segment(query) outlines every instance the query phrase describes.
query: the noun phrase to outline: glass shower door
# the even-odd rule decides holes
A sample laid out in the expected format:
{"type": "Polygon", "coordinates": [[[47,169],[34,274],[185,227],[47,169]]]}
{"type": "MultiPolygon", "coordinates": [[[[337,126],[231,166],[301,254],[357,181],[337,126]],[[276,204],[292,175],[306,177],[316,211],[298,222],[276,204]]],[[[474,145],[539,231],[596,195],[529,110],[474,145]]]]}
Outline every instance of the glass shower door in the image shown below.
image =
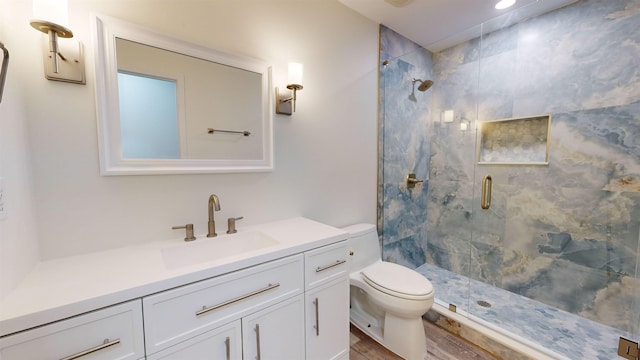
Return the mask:
{"type": "Polygon", "coordinates": [[[625,6],[606,2],[580,2],[499,30],[484,32],[480,38],[478,89],[478,133],[470,269],[470,317],[570,358],[617,359],[618,338],[622,336],[638,340],[639,315],[638,259],[640,252],[640,189],[636,184],[640,167],[640,150],[635,139],[640,138],[640,99],[622,99],[610,96],[610,84],[638,84],[622,72],[609,74],[599,88],[592,86],[590,74],[596,69],[620,69],[633,50],[620,48],[605,50],[610,42],[638,41],[638,35],[624,32],[625,26],[637,21],[637,16],[619,16],[617,23],[605,20],[625,6]],[[544,161],[530,151],[543,139],[547,148],[544,161]],[[538,119],[549,118],[549,130],[545,132],[538,119]],[[490,207],[482,208],[491,189],[490,207]],[[563,46],[557,39],[563,39],[574,46],[563,46]],[[609,35],[598,38],[595,33],[609,35]]]}
{"type": "MultiPolygon", "coordinates": [[[[460,113],[453,115],[450,122],[440,116],[444,109],[451,109],[457,104],[475,104],[475,91],[459,76],[445,81],[434,66],[435,55],[382,25],[380,37],[381,45],[380,62],[380,133],[378,187],[378,228],[381,233],[383,258],[422,272],[434,285],[437,301],[443,305],[454,304],[462,310],[467,309],[468,289],[469,245],[471,230],[470,208],[473,195],[473,153],[475,137],[459,132],[460,113]],[[441,89],[472,91],[466,96],[458,97],[459,102],[450,103],[441,94],[441,89]],[[433,80],[433,87],[426,89],[419,87],[425,80],[433,80]],[[418,182],[413,184],[407,181],[408,174],[414,174],[418,182]],[[441,102],[441,107],[432,105],[441,102]]],[[[468,117],[475,117],[475,113],[469,113],[468,117]]]]}

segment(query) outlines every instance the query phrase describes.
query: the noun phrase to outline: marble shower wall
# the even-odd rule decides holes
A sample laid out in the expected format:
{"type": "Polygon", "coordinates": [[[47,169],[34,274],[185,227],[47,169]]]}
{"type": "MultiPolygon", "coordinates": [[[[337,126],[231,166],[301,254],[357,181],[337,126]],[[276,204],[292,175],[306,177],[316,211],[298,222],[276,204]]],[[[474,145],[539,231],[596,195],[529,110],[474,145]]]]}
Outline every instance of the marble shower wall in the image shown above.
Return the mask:
{"type": "Polygon", "coordinates": [[[640,243],[640,0],[583,0],[569,6],[480,37],[432,55],[411,48],[403,38],[382,27],[381,33],[382,53],[390,49],[408,50],[389,57],[399,61],[422,52],[435,82],[424,114],[416,114],[407,97],[391,84],[401,84],[399,65],[381,67],[381,125],[382,173],[380,205],[384,255],[413,268],[427,262],[639,336],[640,332],[640,275],[637,268],[640,243]],[[479,121],[540,115],[551,114],[549,165],[477,165],[475,124],[479,121]],[[490,210],[480,210],[478,187],[485,174],[493,177],[493,198],[490,210]],[[406,172],[427,170],[429,181],[409,192],[401,183],[406,172]],[[454,110],[454,122],[442,123],[440,114],[445,110],[454,110]],[[470,121],[471,130],[461,132],[460,123],[470,121]]]}
{"type": "Polygon", "coordinates": [[[427,224],[426,219],[428,180],[428,160],[430,156],[430,147],[428,134],[431,121],[430,105],[432,101],[433,88],[423,92],[418,90],[418,83],[412,84],[413,79],[427,80],[432,78],[432,56],[430,52],[381,25],[380,34],[380,109],[378,185],[378,227],[383,243],[383,258],[414,268],[426,262],[427,224]],[[412,189],[407,188],[406,175],[415,172],[417,179],[425,181],[412,189]]]}

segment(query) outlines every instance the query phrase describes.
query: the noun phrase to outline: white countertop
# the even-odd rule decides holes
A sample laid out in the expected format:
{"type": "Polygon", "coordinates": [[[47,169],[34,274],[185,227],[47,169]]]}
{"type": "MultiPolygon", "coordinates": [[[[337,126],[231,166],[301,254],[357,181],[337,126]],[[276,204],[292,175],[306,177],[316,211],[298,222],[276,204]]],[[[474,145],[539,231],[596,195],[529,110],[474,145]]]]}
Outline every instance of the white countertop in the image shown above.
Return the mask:
{"type": "MultiPolygon", "coordinates": [[[[238,233],[257,230],[279,241],[277,245],[217,260],[171,269],[165,266],[161,251],[165,247],[183,243],[181,239],[160,241],[94,253],[40,262],[26,277],[0,304],[0,336],[6,335],[73,316],[96,309],[138,298],[171,288],[219,275],[347,239],[347,233],[339,229],[304,218],[294,218],[255,226],[238,228],[238,233]]],[[[235,236],[225,234],[211,239],[199,234],[193,244],[235,236]]]]}

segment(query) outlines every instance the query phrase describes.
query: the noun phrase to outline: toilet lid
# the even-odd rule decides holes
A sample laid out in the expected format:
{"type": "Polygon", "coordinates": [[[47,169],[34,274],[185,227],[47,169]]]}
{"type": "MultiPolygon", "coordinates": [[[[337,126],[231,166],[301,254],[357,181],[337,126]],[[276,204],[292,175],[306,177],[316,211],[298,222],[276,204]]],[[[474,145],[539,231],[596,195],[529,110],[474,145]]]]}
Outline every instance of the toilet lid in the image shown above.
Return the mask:
{"type": "Polygon", "coordinates": [[[406,267],[393,263],[380,261],[362,270],[363,279],[371,286],[390,295],[404,298],[417,300],[427,298],[433,294],[433,287],[429,280],[417,272],[406,267]]]}

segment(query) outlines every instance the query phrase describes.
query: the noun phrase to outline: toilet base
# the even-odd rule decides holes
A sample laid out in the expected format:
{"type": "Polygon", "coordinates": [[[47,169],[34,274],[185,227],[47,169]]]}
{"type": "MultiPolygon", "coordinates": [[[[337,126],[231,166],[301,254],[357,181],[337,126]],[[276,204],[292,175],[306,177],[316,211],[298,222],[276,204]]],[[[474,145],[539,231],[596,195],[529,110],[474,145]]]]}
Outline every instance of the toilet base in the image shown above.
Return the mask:
{"type": "Polygon", "coordinates": [[[384,325],[382,326],[377,322],[368,321],[367,316],[352,309],[350,313],[350,321],[364,333],[386,348],[407,360],[424,360],[426,353],[426,340],[422,318],[420,317],[410,319],[399,317],[386,313],[384,317],[384,325]]]}

